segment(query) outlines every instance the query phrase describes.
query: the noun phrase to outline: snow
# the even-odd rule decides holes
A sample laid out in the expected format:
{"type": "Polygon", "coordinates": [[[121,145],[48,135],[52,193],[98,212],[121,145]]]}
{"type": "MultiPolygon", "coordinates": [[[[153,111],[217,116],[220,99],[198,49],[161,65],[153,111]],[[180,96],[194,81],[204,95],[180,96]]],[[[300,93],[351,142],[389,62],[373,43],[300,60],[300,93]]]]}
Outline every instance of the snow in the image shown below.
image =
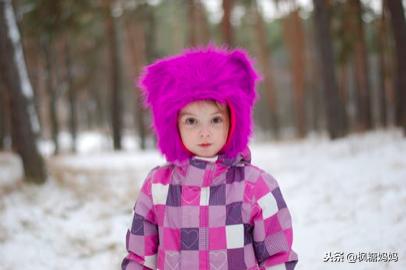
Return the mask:
{"type": "MultiPolygon", "coordinates": [[[[292,215],[294,232],[294,249],[299,255],[300,261],[296,269],[300,270],[311,269],[406,269],[406,159],[406,140],[396,128],[385,131],[376,131],[361,135],[354,135],[333,142],[323,137],[314,136],[300,141],[294,140],[277,143],[254,142],[251,147],[253,163],[271,173],[278,181],[292,215]],[[340,263],[322,262],[327,252],[387,252],[397,252],[399,262],[366,262],[350,263],[346,260],[340,263]]],[[[44,186],[27,185],[21,182],[22,169],[20,160],[10,153],[0,153],[0,270],[20,269],[42,270],[47,269],[118,269],[122,258],[125,254],[125,232],[131,221],[132,209],[139,187],[149,170],[165,160],[155,151],[142,152],[136,149],[115,153],[95,151],[79,147],[79,155],[63,155],[56,158],[48,157],[47,164],[51,175],[44,186]]],[[[78,137],[91,141],[91,135],[78,137]]],[[[95,141],[104,142],[99,137],[95,141]]]]}

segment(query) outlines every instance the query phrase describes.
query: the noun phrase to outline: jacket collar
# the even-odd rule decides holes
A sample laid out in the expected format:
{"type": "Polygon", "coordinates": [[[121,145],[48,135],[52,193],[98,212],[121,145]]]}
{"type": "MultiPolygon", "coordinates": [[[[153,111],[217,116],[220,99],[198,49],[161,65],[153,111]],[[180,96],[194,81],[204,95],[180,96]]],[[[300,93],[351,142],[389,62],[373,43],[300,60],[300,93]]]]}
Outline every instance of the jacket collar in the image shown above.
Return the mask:
{"type": "Polygon", "coordinates": [[[224,154],[219,154],[216,159],[211,159],[194,156],[188,159],[178,161],[171,162],[176,166],[181,167],[185,167],[191,165],[200,168],[205,167],[209,164],[218,164],[222,165],[226,167],[238,166],[240,164],[242,165],[251,163],[251,154],[250,150],[247,146],[243,151],[239,152],[236,156],[232,157],[228,157],[224,154]]]}

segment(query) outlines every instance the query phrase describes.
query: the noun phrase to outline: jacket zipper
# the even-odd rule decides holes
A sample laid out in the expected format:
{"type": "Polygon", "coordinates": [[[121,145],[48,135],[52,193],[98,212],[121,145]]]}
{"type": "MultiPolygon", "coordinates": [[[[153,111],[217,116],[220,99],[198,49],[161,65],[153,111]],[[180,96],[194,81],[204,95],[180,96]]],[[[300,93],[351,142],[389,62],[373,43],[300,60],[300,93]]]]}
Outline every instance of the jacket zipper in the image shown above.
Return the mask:
{"type": "Polygon", "coordinates": [[[206,269],[208,270],[210,269],[210,265],[209,242],[209,207],[210,187],[213,180],[212,178],[214,174],[213,171],[216,165],[212,163],[209,163],[208,179],[209,181],[206,186],[207,190],[205,201],[205,204],[207,208],[205,219],[205,235],[206,263],[206,269]]]}

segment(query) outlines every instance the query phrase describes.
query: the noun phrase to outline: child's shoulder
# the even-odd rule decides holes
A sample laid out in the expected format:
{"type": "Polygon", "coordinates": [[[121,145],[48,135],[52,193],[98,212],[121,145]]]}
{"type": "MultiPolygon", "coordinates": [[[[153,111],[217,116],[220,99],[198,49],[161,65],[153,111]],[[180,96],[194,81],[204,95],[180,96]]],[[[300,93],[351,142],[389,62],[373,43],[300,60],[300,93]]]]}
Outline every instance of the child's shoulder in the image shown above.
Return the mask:
{"type": "Polygon", "coordinates": [[[167,163],[160,165],[156,166],[150,170],[147,176],[147,180],[148,180],[152,183],[168,184],[170,180],[170,178],[172,174],[173,169],[173,165],[169,163],[167,163]]]}
{"type": "Polygon", "coordinates": [[[251,183],[256,185],[260,185],[265,183],[268,186],[274,188],[278,186],[278,182],[272,174],[257,166],[252,164],[246,164],[245,167],[244,172],[245,180],[251,182],[251,183]]]}

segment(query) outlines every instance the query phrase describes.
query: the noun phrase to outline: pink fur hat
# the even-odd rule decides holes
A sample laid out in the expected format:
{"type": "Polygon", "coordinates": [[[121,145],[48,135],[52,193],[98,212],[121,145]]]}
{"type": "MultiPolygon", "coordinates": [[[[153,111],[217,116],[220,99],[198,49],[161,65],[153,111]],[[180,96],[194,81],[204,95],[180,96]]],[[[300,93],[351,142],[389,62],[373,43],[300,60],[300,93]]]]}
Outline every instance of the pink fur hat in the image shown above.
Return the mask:
{"type": "Polygon", "coordinates": [[[145,68],[140,78],[139,85],[143,94],[145,106],[151,109],[153,120],[152,127],[157,136],[159,149],[169,162],[182,161],[193,155],[183,146],[177,125],[178,114],[181,109],[190,102],[201,100],[213,100],[228,105],[230,112],[231,124],[229,136],[226,144],[219,154],[223,154],[228,158],[233,158],[247,147],[253,128],[252,112],[257,95],[255,89],[256,82],[260,77],[253,67],[253,62],[245,51],[240,49],[228,50],[210,45],[204,48],[187,49],[181,54],[160,59],[145,68]]]}

